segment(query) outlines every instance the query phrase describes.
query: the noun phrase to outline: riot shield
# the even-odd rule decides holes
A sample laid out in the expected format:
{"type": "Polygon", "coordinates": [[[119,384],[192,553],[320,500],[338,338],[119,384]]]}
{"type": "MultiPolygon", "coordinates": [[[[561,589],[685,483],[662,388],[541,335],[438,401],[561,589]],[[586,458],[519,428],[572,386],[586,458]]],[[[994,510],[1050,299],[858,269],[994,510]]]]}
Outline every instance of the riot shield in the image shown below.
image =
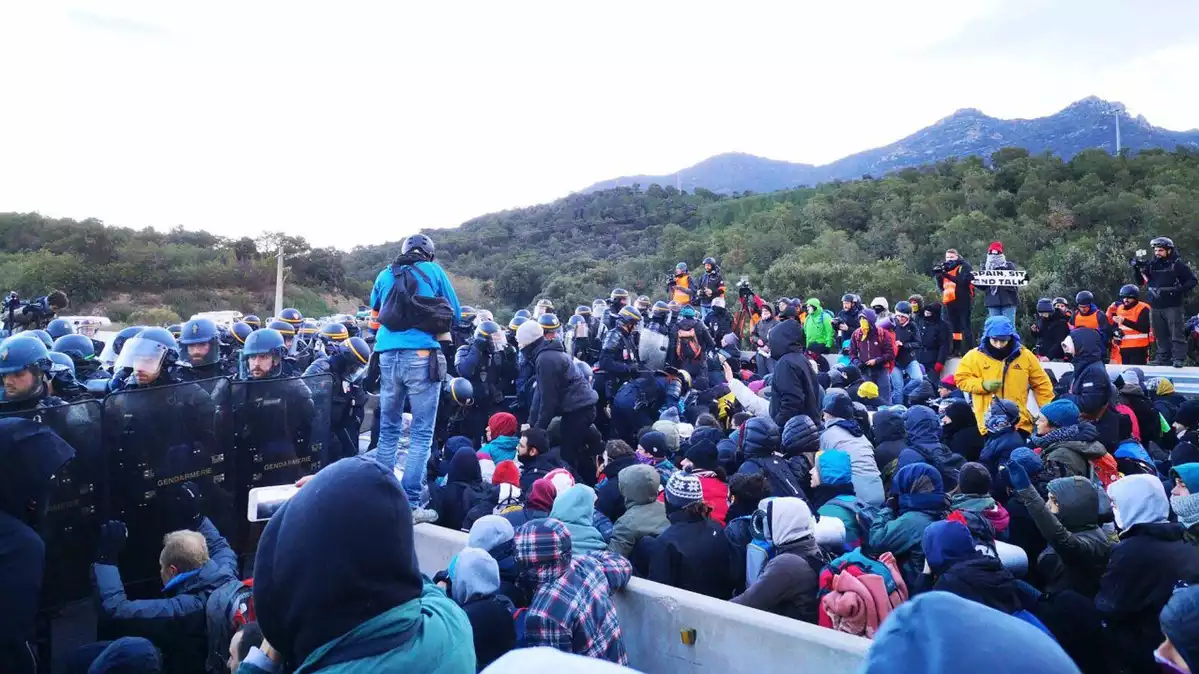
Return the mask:
{"type": "Polygon", "coordinates": [[[665,368],[667,352],[669,344],[669,338],[665,335],[648,328],[640,330],[639,347],[639,359],[648,370],[660,370],[665,368]]]}
{"type": "Polygon", "coordinates": [[[77,403],[4,416],[18,416],[38,421],[51,429],[75,449],[75,456],[54,477],[46,515],[40,524],[39,531],[45,543],[45,567],[42,585],[41,610],[52,612],[71,602],[87,598],[91,593],[89,568],[95,557],[98,531],[105,515],[103,508],[106,470],[101,430],[102,408],[98,402],[89,400],[77,403]]]}
{"type": "Polygon", "coordinates": [[[192,526],[196,505],[184,485],[191,482],[199,489],[199,509],[227,539],[236,524],[233,493],[235,464],[230,459],[231,440],[222,419],[229,417],[228,386],[215,386],[215,397],[198,383],[186,383],[131,389],[110,394],[103,404],[103,437],[109,465],[109,517],[126,521],[130,537],[121,558],[122,577],[132,595],[158,591],[160,585],[158,559],[164,534],[192,526]]]}
{"type": "Polygon", "coordinates": [[[330,423],[334,378],[329,373],[305,377],[234,381],[232,385],[233,415],[233,443],[237,466],[236,507],[239,514],[239,551],[246,555],[254,550],[261,527],[252,530],[245,516],[249,491],[257,487],[291,484],[306,475],[314,473],[331,460],[330,423]]]}

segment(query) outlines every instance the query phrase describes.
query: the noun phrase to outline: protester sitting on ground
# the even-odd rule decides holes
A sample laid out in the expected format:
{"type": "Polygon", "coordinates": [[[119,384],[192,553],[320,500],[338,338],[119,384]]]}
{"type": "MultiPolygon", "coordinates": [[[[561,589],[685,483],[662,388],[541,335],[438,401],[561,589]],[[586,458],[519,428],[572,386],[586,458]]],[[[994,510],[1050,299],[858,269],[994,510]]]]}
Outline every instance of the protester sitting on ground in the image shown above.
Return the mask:
{"type": "Polygon", "coordinates": [[[516,561],[514,536],[516,531],[510,522],[504,517],[496,515],[486,515],[474,523],[470,530],[466,546],[485,550],[496,562],[500,581],[499,593],[506,596],[516,608],[526,607],[529,599],[524,589],[520,576],[521,569],[516,561]]]}
{"type": "Polygon", "coordinates": [[[905,443],[906,435],[903,419],[904,407],[879,409],[875,414],[872,421],[876,446],[874,452],[875,461],[880,470],[885,482],[889,483],[897,468],[895,464],[905,443]]]}
{"type": "Polygon", "coordinates": [[[657,498],[661,484],[658,472],[651,466],[641,464],[630,467],[622,472],[623,477],[620,483],[620,491],[625,503],[625,512],[614,522],[613,533],[607,550],[628,558],[638,541],[645,536],[657,536],[669,526],[664,503],[659,502],[657,498]]]}
{"type": "Polygon", "coordinates": [[[900,453],[897,464],[900,469],[912,463],[922,462],[937,468],[941,475],[943,483],[948,490],[956,489],[959,469],[964,462],[961,456],[952,454],[941,441],[942,426],[936,413],[927,407],[915,406],[907,411],[904,416],[904,423],[906,436],[904,449],[900,453]]]}
{"type": "Polygon", "coordinates": [[[709,518],[711,509],[704,501],[704,494],[700,479],[685,470],[674,474],[666,485],[665,496],[666,513],[671,525],[658,536],[649,571],[649,580],[720,599],[729,599],[733,593],[733,587],[731,548],[721,525],[709,518]]]}
{"type": "Polygon", "coordinates": [[[453,569],[452,594],[454,601],[462,608],[470,622],[476,659],[476,671],[481,671],[495,660],[517,646],[517,638],[513,617],[516,609],[508,598],[500,593],[500,577],[496,560],[486,552],[477,548],[467,547],[458,553],[453,569]]]}
{"type": "Polygon", "coordinates": [[[625,507],[620,488],[620,475],[624,470],[638,464],[634,449],[618,438],[606,442],[601,468],[597,471],[603,475],[596,488],[596,509],[612,521],[616,520],[624,513],[625,507]]]}
{"type": "Polygon", "coordinates": [[[1169,502],[1157,476],[1133,475],[1116,480],[1107,490],[1121,535],[1120,541],[1114,547],[1096,599],[1096,606],[1103,616],[1112,645],[1112,651],[1120,665],[1131,671],[1145,671],[1152,665],[1152,652],[1162,640],[1158,616],[1178,581],[1199,582],[1199,557],[1192,546],[1185,542],[1181,525],[1169,522],[1169,502]]]}
{"type": "Polygon", "coordinates": [[[819,571],[829,559],[816,542],[813,517],[807,503],[798,497],[783,497],[767,500],[764,509],[764,532],[773,548],[773,556],[761,570],[761,575],[742,593],[732,598],[732,602],[813,624],[817,624],[819,571]]]}
{"type": "Polygon", "coordinates": [[[672,461],[665,434],[659,431],[646,431],[641,435],[636,452],[639,462],[650,465],[656,469],[662,486],[677,469],[672,461]]]}
{"type": "Polygon", "coordinates": [[[438,588],[423,578],[417,565],[412,519],[407,499],[392,471],[365,457],[351,457],[324,468],[279,509],[264,528],[255,559],[254,595],[256,615],[270,649],[252,649],[239,670],[247,673],[292,670],[317,671],[335,663],[365,670],[466,674],[475,671],[476,661],[469,621],[463,611],[438,588]]]}
{"type": "Polygon", "coordinates": [[[548,517],[557,494],[556,488],[552,482],[544,477],[532,482],[532,488],[528,491],[525,503],[522,509],[503,514],[505,518],[516,528],[532,520],[548,517]]]}
{"type": "MultiPolygon", "coordinates": [[[[691,442],[686,451],[683,468],[690,466],[692,475],[699,479],[702,488],[703,500],[709,506],[711,519],[722,526],[727,522],[728,494],[727,476],[719,465],[719,454],[715,445],[707,439],[691,442]]],[[[665,491],[659,498],[665,500],[665,491]]]]}
{"type": "Polygon", "coordinates": [[[1174,673],[1199,671],[1199,587],[1177,588],[1159,615],[1160,624],[1165,640],[1154,653],[1157,664],[1162,665],[1162,671],[1168,674],[1174,673]]]}
{"type": "Polygon", "coordinates": [[[468,514],[475,505],[488,500],[488,486],[483,483],[480,466],[475,450],[470,447],[462,447],[455,452],[451,459],[446,483],[442,486],[435,481],[430,484],[430,507],[438,513],[436,525],[455,530],[463,530],[468,514]]]}
{"type": "Polygon", "coordinates": [[[890,552],[894,555],[908,587],[916,587],[924,565],[924,554],[921,546],[924,529],[933,522],[943,518],[948,508],[940,473],[929,464],[915,463],[899,469],[893,480],[886,505],[880,508],[870,508],[864,514],[871,527],[864,537],[863,551],[875,555],[890,552]]]}
{"type": "Polygon", "coordinates": [[[1002,504],[997,503],[991,495],[992,487],[990,473],[986,466],[979,463],[965,463],[959,471],[957,488],[952,492],[950,500],[950,510],[960,510],[980,513],[989,522],[997,537],[1003,538],[1008,530],[1010,522],[1009,514],[1002,504]]]}
{"type": "Polygon", "coordinates": [[[116,635],[146,637],[161,650],[166,669],[170,671],[191,671],[196,662],[202,668],[210,652],[207,633],[206,601],[209,595],[228,583],[238,583],[236,554],[209,520],[199,515],[198,489],[189,484],[179,488],[187,492],[181,500],[191,511],[187,517],[197,529],[175,531],[165,536],[159,557],[160,573],[164,584],[161,599],[131,600],[127,596],[117,563],[128,535],[124,522],[111,521],[102,526],[99,539],[99,548],[92,571],[100,618],[116,635]]]}
{"type": "Polygon", "coordinates": [[[1025,439],[1017,430],[1020,412],[1016,404],[1001,398],[994,398],[985,416],[984,421],[986,431],[985,440],[978,462],[986,466],[991,475],[991,480],[995,493],[1000,493],[1006,482],[1000,477],[1000,467],[1007,463],[1014,450],[1025,445],[1025,439]]]}
{"type": "Polygon", "coordinates": [[[1037,575],[1046,591],[1052,593],[1068,589],[1092,598],[1096,595],[1111,553],[1112,543],[1098,524],[1099,493],[1089,479],[1076,476],[1051,480],[1048,485],[1049,499],[1048,503],[1032,485],[1028,472],[1021,463],[1013,461],[1004,465],[1016,499],[1027,511],[1049,547],[1037,560],[1037,575]]]}
{"type": "Polygon", "coordinates": [[[582,484],[577,484],[557,494],[550,514],[551,518],[561,521],[571,534],[573,555],[581,555],[608,549],[608,543],[595,525],[595,505],[596,495],[594,489],[582,484]]]}
{"type": "Polygon", "coordinates": [[[523,492],[528,493],[536,480],[545,476],[555,469],[569,468],[567,464],[562,458],[559,447],[551,447],[548,433],[544,430],[536,428],[527,428],[522,431],[518,445],[518,455],[522,470],[521,481],[520,485],[523,492]]]}
{"type": "Polygon", "coordinates": [[[860,545],[862,533],[858,515],[861,509],[853,487],[850,457],[846,453],[836,450],[827,450],[817,453],[815,470],[811,474],[811,488],[809,495],[812,506],[816,508],[820,517],[834,517],[842,521],[845,528],[845,547],[851,551],[860,545]]]}
{"type": "Polygon", "coordinates": [[[1184,539],[1194,546],[1199,547],[1199,463],[1189,463],[1172,467],[1170,477],[1174,479],[1171,485],[1170,500],[1171,509],[1177,516],[1179,521],[1185,528],[1184,539]]]}
{"type": "Polygon", "coordinates": [[[1076,476],[1090,477],[1093,472],[1091,462],[1105,456],[1107,452],[1098,440],[1098,433],[1091,423],[1081,420],[1078,407],[1070,399],[1059,399],[1043,407],[1037,421],[1036,434],[1029,439],[1029,445],[1039,450],[1048,478],[1076,476]]]}
{"type": "Polygon", "coordinates": [[[823,402],[823,418],[825,427],[820,444],[821,450],[837,450],[845,452],[851,459],[855,492],[859,498],[872,505],[881,505],[885,499],[881,475],[874,453],[874,448],[865,436],[855,417],[852,400],[845,393],[837,390],[831,390],[825,394],[823,402]]]}
{"type": "Polygon", "coordinates": [[[624,665],[628,663],[621,627],[610,594],[626,586],[631,576],[631,565],[623,558],[605,551],[584,555],[573,555],[571,534],[563,523],[553,518],[528,522],[516,531],[517,560],[527,571],[536,588],[524,620],[524,647],[544,646],[624,665]]]}
{"type": "MultiPolygon", "coordinates": [[[[122,637],[107,644],[87,669],[87,674],[158,674],[163,671],[163,660],[161,654],[152,642],[147,639],[139,637],[122,637]]],[[[197,667],[193,671],[204,671],[204,667],[197,667]]]]}
{"type": "Polygon", "coordinates": [[[962,456],[966,461],[978,461],[982,451],[985,441],[978,427],[977,422],[970,404],[964,401],[952,401],[942,407],[942,420],[948,422],[943,424],[942,435],[945,444],[951,453],[962,456]]]}
{"type": "Polygon", "coordinates": [[[512,460],[516,458],[519,439],[517,420],[515,416],[506,412],[498,412],[489,418],[485,432],[488,442],[484,444],[480,451],[487,453],[496,464],[506,460],[512,460]]]}

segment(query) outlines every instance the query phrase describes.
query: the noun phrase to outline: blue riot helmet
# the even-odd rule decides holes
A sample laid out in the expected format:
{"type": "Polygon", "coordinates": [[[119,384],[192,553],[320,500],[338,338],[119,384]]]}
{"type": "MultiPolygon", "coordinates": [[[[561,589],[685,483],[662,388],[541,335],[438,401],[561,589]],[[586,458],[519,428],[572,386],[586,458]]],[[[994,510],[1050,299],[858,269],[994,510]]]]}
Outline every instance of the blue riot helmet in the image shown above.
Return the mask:
{"type": "Polygon", "coordinates": [[[52,339],[56,340],[65,335],[74,334],[76,331],[72,323],[64,319],[59,318],[51,321],[48,323],[46,330],[52,339]]]}
{"type": "Polygon", "coordinates": [[[206,318],[194,318],[183,325],[178,340],[186,355],[185,365],[191,367],[201,367],[216,364],[220,359],[220,349],[219,332],[215,322],[206,318]]]}
{"type": "Polygon", "coordinates": [[[170,334],[178,341],[182,331],[182,324],[171,324],[167,329],[170,334]]]}
{"type": "Polygon", "coordinates": [[[657,319],[664,319],[669,314],[671,310],[667,302],[659,300],[652,305],[651,310],[651,316],[657,319]]]}
{"type": "Polygon", "coordinates": [[[283,359],[287,349],[283,336],[278,330],[271,328],[265,328],[253,332],[247,339],[241,353],[241,373],[244,378],[255,379],[263,379],[277,377],[282,371],[283,359]]]}
{"type": "Polygon", "coordinates": [[[262,326],[262,322],[259,316],[251,314],[243,317],[242,322],[249,326],[252,330],[259,330],[262,326]]]}
{"type": "Polygon", "coordinates": [[[585,305],[580,305],[576,307],[574,315],[581,316],[586,318],[592,316],[592,307],[585,305]]]}
{"type": "Polygon", "coordinates": [[[637,325],[642,319],[642,315],[635,307],[625,306],[620,311],[615,318],[620,324],[630,328],[637,325]]]}
{"type": "Polygon", "coordinates": [[[508,329],[513,333],[526,321],[530,320],[528,316],[522,316],[519,311],[509,323],[508,329]]]}
{"type": "Polygon", "coordinates": [[[268,327],[278,332],[284,341],[285,349],[287,355],[294,355],[296,352],[296,339],[295,341],[296,332],[293,325],[285,321],[276,319],[270,322],[268,327]]]}
{"type": "Polygon", "coordinates": [[[56,351],[52,351],[48,354],[51,361],[51,375],[57,377],[60,372],[69,372],[73,380],[76,373],[75,364],[71,357],[63,353],[56,351]]]}
{"type": "Polygon", "coordinates": [[[468,407],[474,405],[474,395],[473,386],[469,380],[461,377],[446,380],[444,387],[451,400],[455,403],[462,407],[468,407]]]}
{"type": "Polygon", "coordinates": [[[521,309],[516,312],[515,317],[520,317],[526,319],[532,319],[532,314],[529,310],[525,309],[521,309]]]}
{"type": "Polygon", "coordinates": [[[462,305],[460,309],[459,319],[461,323],[468,324],[472,324],[477,316],[477,311],[472,306],[462,305]]]}
{"type": "Polygon", "coordinates": [[[602,299],[597,299],[593,302],[591,315],[596,316],[602,316],[608,308],[608,304],[606,300],[602,299]]]}
{"type": "Polygon", "coordinates": [[[300,311],[294,308],[285,308],[280,313],[278,319],[287,323],[298,329],[300,325],[302,325],[304,319],[300,311]]]}
{"type": "Polygon", "coordinates": [[[361,338],[353,337],[342,343],[339,356],[347,364],[345,378],[350,381],[359,381],[366,373],[372,353],[371,347],[361,338]]]}
{"type": "Polygon", "coordinates": [[[112,343],[113,349],[116,355],[120,354],[127,340],[139,334],[146,329],[144,326],[131,326],[125,328],[118,332],[112,343]]]}
{"type": "Polygon", "coordinates": [[[651,301],[648,296],[640,295],[632,305],[644,314],[651,309],[651,301]]]}
{"type": "Polygon", "coordinates": [[[154,327],[144,329],[140,333],[126,341],[114,365],[117,370],[127,369],[131,370],[139,385],[146,386],[155,382],[158,378],[179,360],[179,349],[178,342],[168,330],[163,328],[154,327]]]}
{"type": "Polygon", "coordinates": [[[254,328],[250,325],[242,321],[234,323],[230,328],[230,332],[235,346],[243,346],[250,335],[254,332],[254,328]]]}
{"type": "MultiPolygon", "coordinates": [[[[481,341],[487,345],[488,351],[495,352],[502,351],[506,343],[506,336],[498,324],[493,321],[483,321],[477,327],[474,333],[475,340],[481,341]]],[[[520,324],[525,322],[529,319],[521,319],[520,324]]],[[[513,322],[517,323],[517,318],[513,318],[513,322]]]]}
{"type": "Polygon", "coordinates": [[[4,339],[0,344],[0,375],[3,379],[5,401],[14,402],[38,398],[44,395],[46,382],[52,368],[49,351],[40,340],[24,334],[19,334],[4,339]]]}
{"type": "Polygon", "coordinates": [[[555,314],[551,313],[544,313],[538,319],[538,323],[543,329],[546,338],[551,338],[551,335],[561,329],[561,323],[555,314]]]}
{"type": "Polygon", "coordinates": [[[336,322],[324,325],[317,336],[323,346],[326,353],[331,355],[336,353],[341,344],[350,338],[348,330],[343,324],[336,322]]]}
{"type": "Polygon", "coordinates": [[[37,330],[26,331],[27,335],[30,336],[35,337],[43,343],[48,350],[52,349],[54,340],[46,330],[36,329],[37,330]]]}
{"type": "Polygon", "coordinates": [[[316,341],[316,337],[320,330],[320,326],[313,319],[305,319],[299,329],[299,335],[302,341],[306,344],[310,344],[316,341]]]}
{"type": "Polygon", "coordinates": [[[578,314],[569,317],[567,325],[569,329],[575,329],[578,325],[586,323],[586,317],[578,314]]]}
{"type": "Polygon", "coordinates": [[[95,355],[94,345],[91,339],[83,335],[77,334],[67,334],[57,339],[54,343],[52,352],[56,352],[66,356],[77,366],[94,359],[95,355]]]}

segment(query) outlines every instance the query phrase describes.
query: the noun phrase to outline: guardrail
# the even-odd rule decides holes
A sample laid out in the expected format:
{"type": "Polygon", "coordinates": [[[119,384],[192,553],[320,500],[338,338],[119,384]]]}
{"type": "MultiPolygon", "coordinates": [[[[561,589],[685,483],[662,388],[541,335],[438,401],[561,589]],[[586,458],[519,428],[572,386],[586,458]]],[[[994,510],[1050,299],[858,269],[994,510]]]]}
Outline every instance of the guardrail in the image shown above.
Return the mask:
{"type": "MultiPolygon", "coordinates": [[[[634,577],[625,589],[613,596],[632,668],[652,674],[693,674],[698,671],[725,674],[762,674],[766,672],[787,672],[797,674],[834,674],[856,671],[871,643],[864,639],[634,577]],[[681,635],[686,630],[696,630],[693,645],[684,645],[681,635]]],[[[467,534],[428,524],[420,524],[415,527],[416,552],[421,571],[429,576],[448,567],[449,561],[466,544],[467,534]]]]}

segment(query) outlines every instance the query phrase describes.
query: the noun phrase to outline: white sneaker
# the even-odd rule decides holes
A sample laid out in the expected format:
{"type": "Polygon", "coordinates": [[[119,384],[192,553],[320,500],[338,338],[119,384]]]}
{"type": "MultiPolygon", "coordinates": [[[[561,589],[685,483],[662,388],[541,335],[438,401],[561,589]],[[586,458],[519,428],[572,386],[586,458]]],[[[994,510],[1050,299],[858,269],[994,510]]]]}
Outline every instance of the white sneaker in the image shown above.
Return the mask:
{"type": "Polygon", "coordinates": [[[434,510],[426,508],[415,508],[412,513],[414,524],[427,523],[431,523],[436,522],[439,516],[438,513],[434,510]]]}

